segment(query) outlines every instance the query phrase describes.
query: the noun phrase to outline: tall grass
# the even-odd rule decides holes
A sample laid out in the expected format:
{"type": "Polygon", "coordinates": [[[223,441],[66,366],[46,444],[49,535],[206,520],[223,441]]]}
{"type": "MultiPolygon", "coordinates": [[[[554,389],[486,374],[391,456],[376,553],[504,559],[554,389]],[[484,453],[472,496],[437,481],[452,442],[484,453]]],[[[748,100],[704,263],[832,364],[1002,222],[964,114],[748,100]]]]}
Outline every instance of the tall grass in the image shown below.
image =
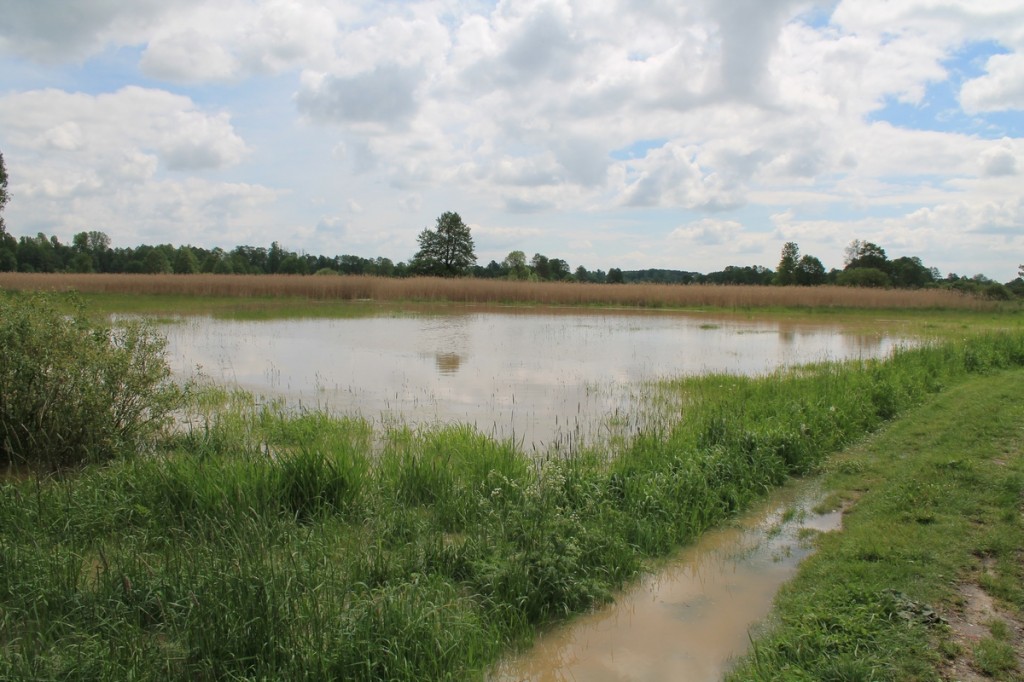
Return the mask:
{"type": "Polygon", "coordinates": [[[756,378],[713,376],[668,383],[662,387],[680,413],[611,450],[588,449],[533,459],[511,442],[496,442],[462,425],[433,430],[394,429],[376,435],[365,422],[310,413],[290,414],[229,401],[216,411],[209,400],[196,411],[208,415],[199,425],[167,442],[164,456],[119,461],[66,478],[0,482],[0,679],[137,679],[317,678],[431,680],[476,678],[504,649],[528,642],[537,628],[605,600],[652,557],[660,556],[748,506],[786,478],[813,470],[833,451],[968,374],[1024,364],[1024,336],[1003,334],[901,351],[886,360],[817,365],[756,378]]]}
{"type": "Polygon", "coordinates": [[[867,289],[831,286],[797,287],[638,284],[632,285],[584,284],[558,282],[521,282],[481,279],[451,279],[423,277],[403,279],[356,276],[319,277],[278,275],[149,275],[0,273],[0,289],[73,291],[99,293],[254,298],[296,297],[314,300],[434,301],[491,304],[529,304],[581,306],[600,305],[663,308],[713,307],[718,308],[797,307],[813,308],[952,309],[989,310],[997,308],[999,304],[951,290],[932,289],[916,290],[867,289]]]}

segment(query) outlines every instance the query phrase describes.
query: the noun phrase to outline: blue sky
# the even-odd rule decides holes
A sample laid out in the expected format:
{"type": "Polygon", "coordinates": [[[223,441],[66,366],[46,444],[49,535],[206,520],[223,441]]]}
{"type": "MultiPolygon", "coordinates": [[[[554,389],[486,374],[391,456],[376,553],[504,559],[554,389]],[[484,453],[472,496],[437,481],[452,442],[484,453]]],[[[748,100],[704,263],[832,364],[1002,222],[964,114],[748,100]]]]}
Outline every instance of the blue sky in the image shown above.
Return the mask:
{"type": "Polygon", "coordinates": [[[782,244],[790,240],[831,267],[842,267],[843,248],[855,238],[877,242],[892,257],[914,255],[942,271],[1012,279],[1024,255],[1024,0],[826,0],[654,0],[510,0],[501,2],[325,0],[133,0],[0,0],[0,143],[14,196],[4,215],[12,234],[55,234],[65,241],[81,230],[102,229],[118,245],[165,243],[229,247],[280,242],[290,250],[406,260],[416,251],[416,235],[445,211],[457,210],[472,229],[481,264],[513,251],[537,252],[590,268],[673,268],[708,272],[730,265],[777,265],[782,244]]]}

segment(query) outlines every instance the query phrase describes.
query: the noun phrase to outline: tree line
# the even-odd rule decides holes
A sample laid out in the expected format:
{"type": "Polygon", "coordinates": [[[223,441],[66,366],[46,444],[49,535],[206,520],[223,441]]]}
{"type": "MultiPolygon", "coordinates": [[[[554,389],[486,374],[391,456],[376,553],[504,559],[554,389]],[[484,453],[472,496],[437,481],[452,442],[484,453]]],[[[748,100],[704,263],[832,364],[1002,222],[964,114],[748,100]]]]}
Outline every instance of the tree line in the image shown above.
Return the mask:
{"type": "Polygon", "coordinates": [[[844,268],[827,270],[818,258],[801,252],[795,241],[784,244],[776,270],[759,265],[732,266],[710,273],[668,269],[623,270],[619,268],[589,270],[581,264],[573,270],[566,260],[537,253],[529,258],[523,250],[512,250],[500,263],[494,260],[479,266],[471,232],[457,212],[447,212],[438,217],[434,229],[426,228],[418,235],[419,251],[407,262],[395,262],[385,257],[367,258],[354,255],[316,255],[288,250],[275,240],[269,247],[243,245],[229,249],[167,244],[113,247],[110,238],[100,230],[77,232],[68,245],[44,233],[16,238],[7,232],[2,213],[11,196],[7,192],[8,175],[0,152],[0,271],[45,272],[189,274],[342,274],[390,277],[428,276],[454,276],[527,281],[553,281],[605,283],[718,284],[798,286],[829,284],[864,287],[903,288],[947,287],[1002,300],[1024,295],[1024,264],[1017,279],[1002,284],[979,274],[966,278],[953,273],[943,277],[936,268],[926,267],[918,257],[906,256],[890,259],[880,245],[856,239],[845,248],[844,268]]]}

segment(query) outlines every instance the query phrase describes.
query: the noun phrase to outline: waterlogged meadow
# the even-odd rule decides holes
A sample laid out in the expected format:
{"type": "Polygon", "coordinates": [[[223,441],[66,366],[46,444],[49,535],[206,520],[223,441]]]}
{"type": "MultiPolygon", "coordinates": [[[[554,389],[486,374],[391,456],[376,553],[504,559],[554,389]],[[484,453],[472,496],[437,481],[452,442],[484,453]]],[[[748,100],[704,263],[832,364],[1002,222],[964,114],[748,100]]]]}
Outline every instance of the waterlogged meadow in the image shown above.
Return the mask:
{"type": "Polygon", "coordinates": [[[465,425],[383,429],[361,418],[282,410],[242,392],[213,388],[189,391],[187,429],[167,431],[135,456],[119,455],[106,464],[7,476],[0,487],[0,679],[271,679],[457,680],[481,676],[501,655],[530,642],[539,628],[602,603],[649,564],[747,507],[790,477],[814,471],[831,453],[970,374],[1024,364],[1024,336],[992,334],[895,352],[889,358],[815,364],[754,377],[715,374],[664,382],[650,397],[673,412],[625,439],[537,458],[511,439],[495,439],[465,425]]]}

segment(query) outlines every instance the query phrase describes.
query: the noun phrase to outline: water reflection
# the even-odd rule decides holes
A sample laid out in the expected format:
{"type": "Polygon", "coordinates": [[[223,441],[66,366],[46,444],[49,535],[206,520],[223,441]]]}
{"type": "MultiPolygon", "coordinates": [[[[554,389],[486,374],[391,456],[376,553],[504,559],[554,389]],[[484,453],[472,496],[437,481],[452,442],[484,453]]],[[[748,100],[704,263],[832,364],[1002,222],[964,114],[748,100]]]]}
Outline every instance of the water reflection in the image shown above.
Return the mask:
{"type": "Polygon", "coordinates": [[[593,436],[613,413],[630,413],[630,392],[643,382],[663,377],[712,372],[759,374],[782,366],[822,360],[885,355],[899,340],[882,335],[854,336],[835,326],[726,319],[673,313],[491,311],[470,310],[442,315],[413,315],[342,319],[275,320],[254,322],[191,318],[166,326],[172,368],[180,375],[206,374],[215,381],[285,398],[289,403],[392,421],[397,418],[414,424],[457,421],[476,425],[481,431],[539,448],[593,436]]]}
{"type": "Polygon", "coordinates": [[[461,364],[462,360],[461,356],[456,353],[437,353],[435,357],[438,373],[442,375],[451,375],[457,372],[461,364]]]}

